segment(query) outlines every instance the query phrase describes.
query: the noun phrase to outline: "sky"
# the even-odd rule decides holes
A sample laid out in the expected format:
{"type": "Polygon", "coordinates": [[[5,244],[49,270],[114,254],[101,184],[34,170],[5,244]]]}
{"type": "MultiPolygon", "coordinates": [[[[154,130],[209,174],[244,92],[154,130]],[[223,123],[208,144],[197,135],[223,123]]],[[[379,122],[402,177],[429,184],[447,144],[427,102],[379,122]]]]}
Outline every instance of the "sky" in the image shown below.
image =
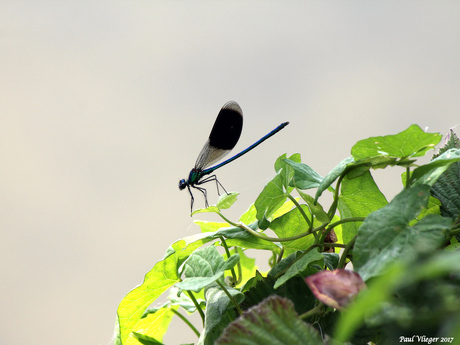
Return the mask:
{"type": "MultiPolygon", "coordinates": [[[[242,150],[286,120],[291,124],[254,150],[216,173],[227,190],[240,192],[238,202],[225,214],[234,220],[247,209],[274,174],[273,165],[278,155],[300,153],[303,161],[323,176],[350,154],[351,148],[360,139],[400,132],[417,123],[422,129],[443,134],[460,122],[460,20],[460,3],[452,1],[289,1],[99,1],[4,1],[0,2],[0,293],[0,344],[15,345],[34,343],[59,344],[111,344],[117,307],[123,296],[136,286],[175,240],[200,232],[193,220],[220,220],[212,213],[190,217],[190,195],[177,189],[180,178],[186,178],[208,136],[218,111],[228,100],[237,100],[244,112],[244,130],[234,152],[242,150]]],[[[389,200],[401,190],[401,167],[373,172],[378,184],[389,200]]],[[[179,319],[174,320],[164,343],[175,344],[197,340],[179,319]]],[[[211,205],[218,199],[212,184],[207,188],[211,205]]],[[[201,195],[195,194],[197,208],[204,205],[201,195]]]]}

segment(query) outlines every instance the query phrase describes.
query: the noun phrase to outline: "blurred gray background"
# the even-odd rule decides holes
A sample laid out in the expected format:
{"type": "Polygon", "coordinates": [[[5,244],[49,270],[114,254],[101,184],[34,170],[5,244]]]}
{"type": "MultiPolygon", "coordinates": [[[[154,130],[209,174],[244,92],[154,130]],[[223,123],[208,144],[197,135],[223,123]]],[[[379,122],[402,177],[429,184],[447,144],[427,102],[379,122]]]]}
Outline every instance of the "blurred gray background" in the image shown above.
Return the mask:
{"type": "MultiPolygon", "coordinates": [[[[178,192],[178,180],[188,175],[222,105],[231,98],[240,104],[245,116],[244,129],[235,154],[286,120],[292,124],[249,154],[218,171],[218,178],[227,189],[241,192],[238,202],[225,214],[236,221],[274,174],[273,163],[280,154],[300,152],[304,161],[323,176],[349,154],[354,142],[372,136],[398,133],[414,123],[443,134],[460,122],[460,3],[452,1],[306,1],[302,2],[118,1],[0,1],[0,344],[110,344],[118,304],[126,293],[137,285],[174,240],[199,232],[189,215],[190,199],[186,191],[178,192]]],[[[391,199],[400,189],[400,168],[395,168],[375,173],[384,193],[391,199]]],[[[172,345],[197,339],[176,317],[164,342],[172,345]]],[[[210,203],[218,200],[213,184],[208,186],[210,203]]],[[[195,219],[218,220],[213,214],[201,214],[195,219]]],[[[203,206],[202,196],[196,193],[196,206],[203,206]]]]}

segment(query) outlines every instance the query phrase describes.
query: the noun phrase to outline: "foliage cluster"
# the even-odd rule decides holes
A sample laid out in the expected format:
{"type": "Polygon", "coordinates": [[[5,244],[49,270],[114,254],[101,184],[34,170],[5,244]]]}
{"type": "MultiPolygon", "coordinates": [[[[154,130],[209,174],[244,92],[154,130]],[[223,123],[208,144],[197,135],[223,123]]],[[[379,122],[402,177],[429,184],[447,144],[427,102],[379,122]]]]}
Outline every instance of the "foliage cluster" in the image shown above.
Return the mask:
{"type": "Polygon", "coordinates": [[[416,165],[416,158],[423,156],[440,142],[441,134],[423,132],[418,126],[413,125],[401,133],[362,140],[353,146],[350,157],[343,160],[324,178],[302,162],[299,154],[278,157],[275,164],[276,175],[265,187],[253,205],[236,221],[228,220],[222,213],[236,201],[237,193],[223,195],[217,204],[193,213],[214,212],[221,216],[224,223],[197,221],[202,233],[177,240],[146,275],[143,284],[130,291],[119,305],[116,344],[160,344],[173,316],[178,315],[197,335],[196,344],[365,344],[369,343],[390,344],[399,342],[401,336],[444,337],[447,342],[460,341],[460,253],[457,237],[460,233],[460,153],[458,140],[453,131],[438,153],[428,164],[416,165]],[[402,191],[389,202],[379,189],[370,170],[394,167],[403,167],[402,191]],[[247,248],[272,252],[269,272],[258,272],[255,261],[246,255],[247,248]],[[158,308],[148,308],[162,295],[169,291],[169,301],[158,308]],[[202,325],[192,325],[185,314],[200,313],[202,325]],[[333,202],[327,207],[319,202],[324,192],[331,193],[333,202]],[[305,192],[316,189],[311,195],[305,192]]]}

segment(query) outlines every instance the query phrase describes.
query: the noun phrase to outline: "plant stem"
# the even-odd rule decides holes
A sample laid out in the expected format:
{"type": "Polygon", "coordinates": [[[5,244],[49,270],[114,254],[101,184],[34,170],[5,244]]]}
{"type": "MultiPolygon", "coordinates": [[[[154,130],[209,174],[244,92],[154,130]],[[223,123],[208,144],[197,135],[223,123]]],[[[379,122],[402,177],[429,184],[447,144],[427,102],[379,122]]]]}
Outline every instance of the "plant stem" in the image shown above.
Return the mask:
{"type": "Polygon", "coordinates": [[[334,223],[328,225],[327,229],[326,230],[322,232],[322,234],[317,243],[322,244],[320,243],[324,243],[324,240],[331,231],[336,227],[341,224],[351,222],[361,222],[365,220],[365,217],[351,217],[349,218],[345,218],[338,221],[334,223]]]}
{"type": "Polygon", "coordinates": [[[221,288],[229,298],[236,308],[237,311],[240,316],[241,314],[242,316],[243,312],[238,304],[233,297],[228,291],[224,285],[218,280],[216,280],[216,282],[221,288]]]}
{"type": "Polygon", "coordinates": [[[304,218],[307,223],[310,229],[311,227],[312,229],[312,222],[306,214],[302,207],[299,204],[295,198],[290,194],[286,194],[289,199],[293,202],[296,207],[300,212],[304,218]]]}
{"type": "Polygon", "coordinates": [[[217,213],[222,219],[228,223],[233,226],[238,227],[238,224],[235,223],[226,218],[221,212],[217,212],[217,213]]]}
{"type": "Polygon", "coordinates": [[[278,238],[266,236],[259,233],[253,230],[243,223],[241,221],[237,226],[247,231],[253,235],[261,239],[273,242],[283,242],[296,240],[306,236],[314,232],[319,231],[323,229],[327,226],[327,223],[325,223],[320,226],[316,228],[300,234],[298,235],[293,236],[284,238],[278,238]]]}
{"type": "Polygon", "coordinates": [[[405,189],[409,189],[410,187],[410,167],[406,167],[406,178],[405,189]]]}
{"type": "Polygon", "coordinates": [[[241,260],[238,260],[237,264],[238,270],[238,277],[236,283],[235,281],[235,286],[241,283],[243,278],[242,277],[242,271],[241,260]]]}
{"type": "Polygon", "coordinates": [[[348,218],[345,218],[338,221],[334,223],[328,225],[328,229],[331,228],[331,229],[341,224],[349,222],[353,222],[364,221],[365,219],[365,217],[352,217],[348,218]]]}
{"type": "Polygon", "coordinates": [[[187,320],[184,316],[175,309],[173,308],[171,308],[172,312],[175,314],[189,326],[195,334],[199,337],[200,335],[199,331],[187,320]]]}
{"type": "Polygon", "coordinates": [[[319,305],[308,311],[298,316],[300,317],[300,318],[305,320],[306,319],[312,316],[316,315],[320,315],[324,313],[325,306],[324,305],[324,304],[319,304],[319,305]]]}
{"type": "Polygon", "coordinates": [[[451,230],[449,234],[451,235],[455,235],[460,234],[460,229],[456,229],[454,228],[455,229],[451,230]]]}
{"type": "Polygon", "coordinates": [[[316,243],[318,244],[314,244],[307,249],[292,262],[284,269],[277,274],[275,278],[278,278],[284,274],[294,263],[298,261],[310,251],[314,249],[314,248],[323,247],[335,247],[346,248],[347,246],[346,244],[332,243],[326,243],[320,244],[316,243]]]}
{"type": "Polygon", "coordinates": [[[347,246],[347,244],[335,243],[323,243],[319,244],[316,244],[312,245],[313,248],[318,247],[333,247],[346,248],[347,246]]]}
{"type": "Polygon", "coordinates": [[[363,221],[366,217],[352,217],[350,218],[346,218],[338,221],[332,224],[324,223],[318,227],[310,230],[306,232],[293,236],[284,238],[278,238],[266,236],[258,232],[253,230],[243,223],[241,222],[234,225],[241,228],[247,231],[253,235],[261,239],[273,242],[283,242],[296,240],[306,236],[312,233],[317,232],[323,230],[327,225],[329,229],[340,224],[348,222],[363,221]]]}
{"type": "Polygon", "coordinates": [[[186,290],[187,293],[197,309],[199,313],[201,318],[202,318],[202,323],[204,327],[205,320],[205,316],[202,309],[201,308],[195,297],[191,291],[186,290]]]}
{"type": "Polygon", "coordinates": [[[283,244],[281,247],[281,249],[277,259],[276,264],[278,264],[282,259],[284,252],[285,248],[283,244]]]}
{"type": "Polygon", "coordinates": [[[338,196],[340,188],[340,185],[343,179],[346,175],[349,172],[347,171],[340,176],[337,182],[336,187],[334,192],[333,201],[330,208],[327,213],[330,220],[331,219],[332,219],[336,211],[338,202],[338,196]]]}
{"type": "Polygon", "coordinates": [[[343,268],[345,264],[345,262],[349,252],[354,245],[355,241],[356,241],[357,235],[347,244],[347,245],[341,255],[339,263],[337,268],[343,268]]]}
{"type": "MultiPolygon", "coordinates": [[[[231,255],[227,245],[223,236],[219,236],[220,239],[223,247],[224,247],[227,257],[227,259],[230,258],[231,255]]],[[[234,269],[232,266],[231,271],[233,279],[233,281],[236,285],[237,279],[237,277],[234,269]]]]}

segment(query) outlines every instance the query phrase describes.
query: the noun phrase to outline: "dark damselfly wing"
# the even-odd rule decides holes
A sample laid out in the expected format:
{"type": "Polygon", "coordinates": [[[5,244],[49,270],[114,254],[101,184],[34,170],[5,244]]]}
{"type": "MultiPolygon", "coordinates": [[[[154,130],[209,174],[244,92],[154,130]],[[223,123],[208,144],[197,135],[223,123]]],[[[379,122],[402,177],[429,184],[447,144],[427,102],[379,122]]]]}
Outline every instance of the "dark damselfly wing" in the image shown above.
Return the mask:
{"type": "Polygon", "coordinates": [[[222,159],[234,148],[240,137],[243,125],[243,114],[239,104],[233,101],[229,101],[223,106],[218,115],[212,129],[208,139],[199,154],[195,164],[195,169],[202,170],[218,161],[222,159]]]}

